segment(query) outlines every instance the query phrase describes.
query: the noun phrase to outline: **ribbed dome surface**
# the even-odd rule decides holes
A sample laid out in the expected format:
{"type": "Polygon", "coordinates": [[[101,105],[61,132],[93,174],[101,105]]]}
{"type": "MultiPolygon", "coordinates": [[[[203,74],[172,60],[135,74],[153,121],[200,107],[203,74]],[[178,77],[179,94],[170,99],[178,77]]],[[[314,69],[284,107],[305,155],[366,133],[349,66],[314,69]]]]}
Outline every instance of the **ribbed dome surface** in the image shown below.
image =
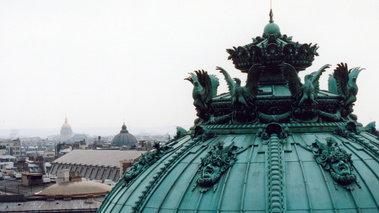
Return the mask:
{"type": "MultiPolygon", "coordinates": [[[[352,133],[349,139],[333,134],[331,130],[335,129],[340,123],[335,123],[322,126],[315,124],[282,124],[288,126],[293,133],[282,142],[272,131],[270,139],[263,139],[258,136],[259,129],[268,125],[222,125],[206,126],[218,135],[205,141],[185,136],[172,144],[173,149],[129,183],[120,181],[107,196],[106,200],[100,208],[100,212],[230,212],[272,212],[276,209],[288,212],[359,212],[377,212],[378,208],[379,194],[378,188],[379,180],[378,146],[379,142],[376,137],[366,132],[362,132],[358,135],[352,133]],[[329,136],[350,155],[355,169],[352,173],[356,176],[357,183],[350,183],[351,189],[347,189],[343,185],[336,183],[331,174],[318,163],[312,150],[312,145],[317,140],[324,142],[329,136]],[[223,173],[214,186],[206,187],[196,184],[200,173],[212,173],[212,171],[201,170],[202,158],[207,158],[209,152],[216,149],[218,142],[223,142],[224,149],[235,146],[235,163],[223,173]],[[308,129],[308,133],[301,133],[304,129],[308,129]],[[369,150],[365,144],[373,146],[369,150]],[[229,134],[237,131],[242,132],[237,134],[229,134]]],[[[226,158],[220,157],[219,162],[226,158]]]]}
{"type": "Polygon", "coordinates": [[[137,140],[133,135],[129,133],[126,127],[125,122],[122,127],[122,129],[119,134],[118,134],[112,139],[111,144],[117,146],[124,146],[131,147],[139,145],[137,140]]]}
{"type": "Polygon", "coordinates": [[[326,64],[317,71],[305,76],[303,84],[300,80],[299,72],[309,67],[317,54],[317,46],[292,41],[292,37],[280,34],[279,27],[273,23],[273,15],[271,10],[270,15],[270,24],[266,27],[264,36],[253,39],[253,43],[227,50],[236,68],[248,74],[245,86],[239,84],[238,80],[232,78],[227,71],[220,67],[216,67],[224,76],[230,92],[217,95],[217,89],[220,78],[203,70],[194,71],[187,79],[193,86],[192,95],[197,117],[194,125],[186,135],[180,134],[166,145],[154,144],[155,150],[140,157],[139,161],[132,166],[107,196],[99,209],[101,213],[128,212],[199,213],[232,212],[249,213],[265,212],[276,213],[283,212],[296,213],[315,212],[322,213],[379,212],[379,134],[374,127],[364,128],[357,120],[357,116],[352,113],[358,90],[356,80],[361,68],[349,69],[346,63],[338,64],[328,82],[339,91],[321,90],[319,86],[320,76],[332,65],[326,64]]]}

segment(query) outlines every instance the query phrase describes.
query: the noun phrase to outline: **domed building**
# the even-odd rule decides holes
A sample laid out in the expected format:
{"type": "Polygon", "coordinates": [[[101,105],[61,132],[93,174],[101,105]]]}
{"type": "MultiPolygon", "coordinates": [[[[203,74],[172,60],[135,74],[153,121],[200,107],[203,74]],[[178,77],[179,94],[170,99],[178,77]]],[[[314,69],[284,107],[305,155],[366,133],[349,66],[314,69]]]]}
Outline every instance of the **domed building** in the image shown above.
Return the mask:
{"type": "Polygon", "coordinates": [[[107,192],[111,190],[112,187],[98,182],[90,181],[71,181],[67,182],[63,182],[52,185],[41,191],[37,196],[42,197],[52,197],[56,199],[62,198],[69,199],[83,197],[88,197],[88,195],[97,196],[104,196],[107,192]]]}
{"type": "Polygon", "coordinates": [[[60,139],[62,142],[69,141],[72,139],[73,135],[73,134],[70,124],[69,125],[68,121],[66,116],[65,121],[61,128],[60,133],[60,139]]]}
{"type": "Polygon", "coordinates": [[[379,212],[379,135],[373,126],[365,128],[357,120],[357,116],[352,114],[358,88],[356,81],[361,68],[348,69],[347,64],[343,63],[337,65],[329,82],[328,91],[319,89],[319,78],[331,65],[325,65],[315,72],[305,75],[304,84],[300,80],[298,74],[308,68],[318,54],[316,45],[304,44],[292,41],[292,37],[282,34],[272,19],[272,12],[270,12],[270,23],[265,27],[263,35],[254,38],[252,43],[226,50],[236,69],[247,74],[246,85],[241,85],[240,79],[233,79],[226,70],[218,67],[229,87],[229,93],[217,95],[218,78],[203,71],[196,71],[186,79],[194,85],[193,94],[197,117],[195,124],[187,134],[181,133],[166,145],[155,145],[155,150],[142,156],[107,195],[98,211],[102,213],[109,212],[200,212],[328,212],[379,212]]]}
{"type": "Polygon", "coordinates": [[[137,140],[133,135],[129,133],[125,124],[126,123],[123,123],[122,128],[119,134],[118,134],[112,139],[111,144],[114,146],[125,146],[128,148],[136,147],[138,145],[138,141],[137,140]]]}

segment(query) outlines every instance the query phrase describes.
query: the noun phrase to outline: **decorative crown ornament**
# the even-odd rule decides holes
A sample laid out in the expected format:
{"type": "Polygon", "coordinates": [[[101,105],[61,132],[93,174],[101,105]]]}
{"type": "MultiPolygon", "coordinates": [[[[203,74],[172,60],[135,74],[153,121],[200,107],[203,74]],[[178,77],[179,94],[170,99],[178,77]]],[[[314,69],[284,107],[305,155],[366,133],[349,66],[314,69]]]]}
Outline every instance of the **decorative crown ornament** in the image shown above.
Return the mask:
{"type": "Polygon", "coordinates": [[[301,44],[298,42],[293,42],[291,37],[286,36],[288,35],[281,35],[279,27],[272,19],[273,15],[272,10],[270,10],[270,23],[265,26],[262,37],[253,38],[253,42],[244,46],[232,47],[234,48],[225,50],[229,53],[228,59],[233,61],[235,68],[240,70],[243,72],[247,72],[252,65],[257,64],[261,64],[267,67],[276,66],[284,62],[285,63],[290,64],[297,70],[303,70],[312,65],[315,56],[318,56],[317,50],[318,48],[317,44],[313,45],[311,44],[301,44]]]}

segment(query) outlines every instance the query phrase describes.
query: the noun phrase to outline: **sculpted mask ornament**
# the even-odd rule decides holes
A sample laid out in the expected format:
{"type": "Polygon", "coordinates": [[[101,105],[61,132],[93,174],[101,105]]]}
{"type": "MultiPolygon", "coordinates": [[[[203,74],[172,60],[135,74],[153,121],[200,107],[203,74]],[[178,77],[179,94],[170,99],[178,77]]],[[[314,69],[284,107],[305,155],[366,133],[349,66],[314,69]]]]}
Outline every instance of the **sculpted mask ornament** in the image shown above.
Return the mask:
{"type": "Polygon", "coordinates": [[[212,186],[215,191],[217,188],[217,183],[220,179],[223,173],[233,165],[237,159],[236,157],[238,148],[232,144],[226,147],[223,146],[223,142],[217,142],[208,153],[204,158],[201,158],[201,162],[198,169],[197,174],[198,172],[198,177],[194,186],[193,191],[199,185],[199,192],[207,192],[212,186]]]}
{"type": "Polygon", "coordinates": [[[312,149],[314,155],[317,163],[321,165],[324,169],[330,173],[334,181],[335,187],[338,183],[348,190],[352,190],[354,189],[351,185],[354,181],[360,187],[356,179],[356,175],[352,173],[354,169],[353,167],[353,163],[351,159],[351,154],[348,153],[342,148],[337,144],[333,138],[330,137],[326,139],[327,144],[319,142],[316,138],[316,142],[312,144],[313,148],[312,149]]]}

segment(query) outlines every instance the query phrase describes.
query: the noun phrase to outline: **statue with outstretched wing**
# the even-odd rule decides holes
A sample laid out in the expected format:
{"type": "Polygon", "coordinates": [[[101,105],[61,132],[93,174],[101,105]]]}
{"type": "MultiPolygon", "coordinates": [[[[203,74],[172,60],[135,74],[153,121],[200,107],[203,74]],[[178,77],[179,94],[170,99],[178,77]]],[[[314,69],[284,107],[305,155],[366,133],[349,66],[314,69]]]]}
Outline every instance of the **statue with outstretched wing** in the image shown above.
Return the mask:
{"type": "Polygon", "coordinates": [[[238,78],[234,78],[232,79],[227,71],[220,67],[215,68],[220,71],[224,76],[228,86],[230,93],[232,101],[232,105],[235,109],[248,108],[251,106],[252,102],[256,97],[258,93],[258,86],[259,78],[260,74],[264,67],[259,64],[255,64],[248,70],[248,75],[245,87],[241,86],[241,80],[238,78]]]}
{"type": "Polygon", "coordinates": [[[362,70],[364,70],[365,69],[358,67],[348,70],[348,67],[346,63],[340,63],[334,71],[333,77],[334,77],[336,83],[337,91],[338,95],[339,95],[343,98],[342,105],[344,106],[348,106],[352,104],[352,103],[356,101],[356,96],[358,91],[358,87],[356,83],[357,78],[359,74],[362,70]]]}
{"type": "Polygon", "coordinates": [[[288,82],[289,89],[293,97],[298,101],[296,105],[302,105],[309,102],[312,106],[317,104],[317,95],[320,89],[319,86],[319,81],[320,77],[324,71],[332,65],[327,64],[323,66],[317,71],[307,75],[304,78],[304,84],[302,84],[300,79],[298,76],[298,72],[292,65],[285,63],[281,63],[280,67],[282,71],[283,75],[288,82]]]}

